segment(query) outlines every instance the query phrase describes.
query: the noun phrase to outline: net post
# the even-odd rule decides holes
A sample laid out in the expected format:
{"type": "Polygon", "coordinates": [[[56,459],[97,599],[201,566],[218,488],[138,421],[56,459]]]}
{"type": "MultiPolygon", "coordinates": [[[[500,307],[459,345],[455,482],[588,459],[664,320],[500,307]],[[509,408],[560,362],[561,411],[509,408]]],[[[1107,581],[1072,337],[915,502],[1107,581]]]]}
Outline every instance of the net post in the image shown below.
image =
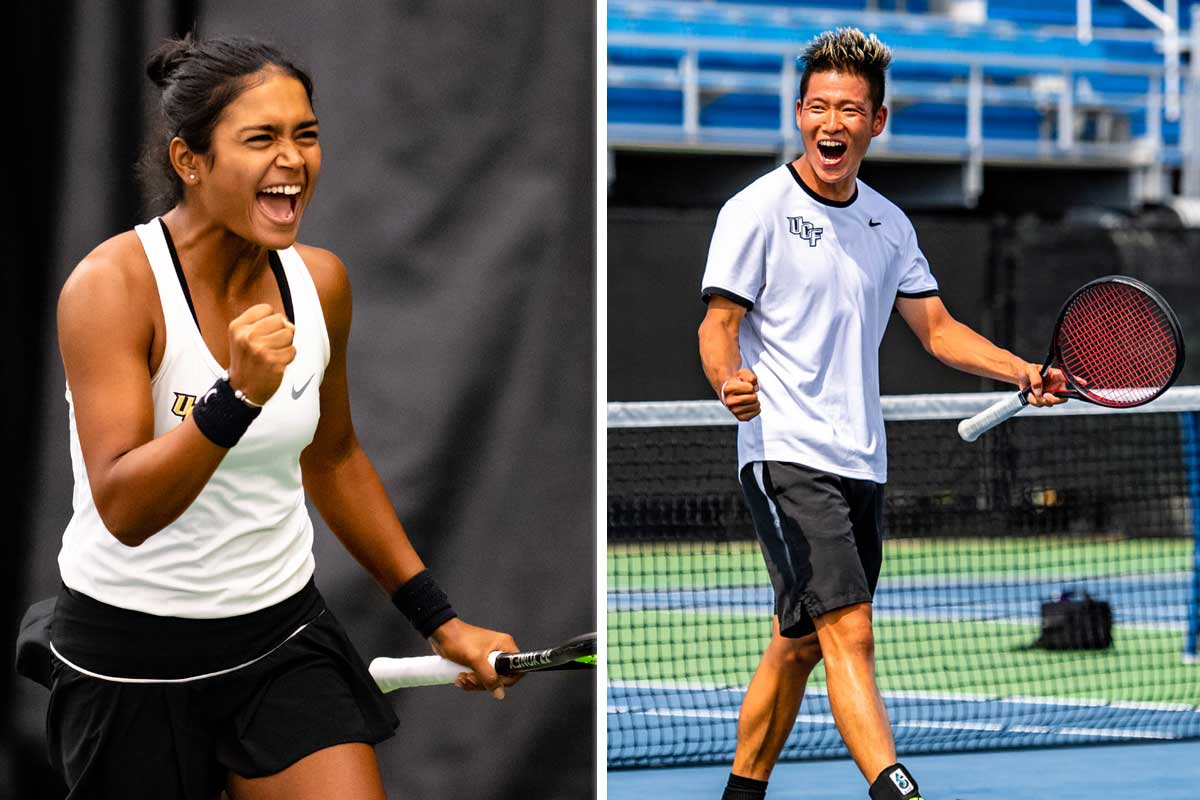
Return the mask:
{"type": "Polygon", "coordinates": [[[1187,471],[1189,502],[1191,509],[1191,524],[1193,540],[1193,558],[1191,582],[1191,596],[1188,608],[1188,625],[1182,658],[1184,663],[1196,664],[1200,662],[1197,643],[1200,638],[1200,411],[1188,411],[1181,414],[1183,441],[1183,455],[1187,471]]]}

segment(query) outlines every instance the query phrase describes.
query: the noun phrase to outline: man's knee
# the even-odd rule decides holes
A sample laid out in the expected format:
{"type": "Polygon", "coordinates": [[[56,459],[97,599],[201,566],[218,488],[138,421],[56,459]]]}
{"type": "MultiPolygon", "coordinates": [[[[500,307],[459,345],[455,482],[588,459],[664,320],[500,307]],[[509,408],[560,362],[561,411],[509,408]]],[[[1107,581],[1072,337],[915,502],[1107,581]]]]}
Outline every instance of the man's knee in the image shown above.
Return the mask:
{"type": "Polygon", "coordinates": [[[817,635],[823,644],[827,655],[832,658],[842,655],[849,657],[869,658],[873,657],[874,649],[871,608],[870,604],[858,604],[828,612],[817,619],[817,635]]]}
{"type": "Polygon", "coordinates": [[[811,671],[822,659],[822,653],[821,646],[816,634],[812,633],[796,639],[792,639],[776,636],[772,642],[772,649],[776,658],[786,666],[811,671]]]}

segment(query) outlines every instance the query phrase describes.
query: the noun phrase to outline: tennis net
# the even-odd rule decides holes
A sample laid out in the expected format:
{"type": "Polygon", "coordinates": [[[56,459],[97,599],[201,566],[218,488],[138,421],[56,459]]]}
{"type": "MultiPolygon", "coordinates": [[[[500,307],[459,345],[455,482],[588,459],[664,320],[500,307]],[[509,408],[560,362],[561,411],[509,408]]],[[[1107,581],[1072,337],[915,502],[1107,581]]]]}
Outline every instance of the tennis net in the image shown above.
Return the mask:
{"type": "MultiPolygon", "coordinates": [[[[900,753],[910,753],[1200,737],[1200,664],[1195,663],[1200,597],[1200,387],[1181,387],[1143,408],[1113,413],[1078,401],[1055,409],[1030,409],[969,445],[958,438],[955,425],[1005,394],[884,397],[889,456],[883,571],[874,605],[877,673],[900,753]],[[1105,649],[1053,650],[1032,646],[1042,630],[1041,605],[1071,592],[1110,604],[1113,644],[1105,649]]],[[[734,754],[738,705],[770,634],[773,595],[736,478],[736,422],[715,402],[609,404],[607,456],[608,484],[608,761],[610,767],[728,763],[734,754]]],[[[822,667],[810,679],[799,717],[781,756],[785,759],[832,757],[846,753],[831,717],[822,667]]]]}

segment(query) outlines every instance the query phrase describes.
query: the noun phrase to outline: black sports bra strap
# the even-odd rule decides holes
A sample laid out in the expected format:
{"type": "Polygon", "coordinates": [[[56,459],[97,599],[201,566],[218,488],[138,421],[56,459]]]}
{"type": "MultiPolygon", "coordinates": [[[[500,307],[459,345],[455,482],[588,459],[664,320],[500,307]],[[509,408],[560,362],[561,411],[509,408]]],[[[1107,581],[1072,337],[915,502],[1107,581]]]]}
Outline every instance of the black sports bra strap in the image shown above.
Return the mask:
{"type": "MultiPolygon", "coordinates": [[[[268,255],[270,267],[278,286],[286,317],[294,326],[295,322],[293,302],[285,271],[277,251],[271,250],[268,255]]],[[[171,235],[164,221],[159,217],[159,223],[163,233],[171,259],[185,299],[197,328],[201,328],[187,282],[171,235]]]]}
{"type": "Polygon", "coordinates": [[[269,254],[269,263],[277,282],[287,319],[295,326],[294,309],[288,281],[278,251],[271,250],[269,254]]]}

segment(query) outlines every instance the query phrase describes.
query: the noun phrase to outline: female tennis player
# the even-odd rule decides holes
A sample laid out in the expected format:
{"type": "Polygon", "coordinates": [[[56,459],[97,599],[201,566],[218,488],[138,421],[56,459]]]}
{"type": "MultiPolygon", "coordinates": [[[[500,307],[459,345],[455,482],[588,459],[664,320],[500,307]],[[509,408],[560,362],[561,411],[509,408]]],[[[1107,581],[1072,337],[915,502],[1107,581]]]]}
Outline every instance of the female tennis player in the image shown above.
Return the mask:
{"type": "Polygon", "coordinates": [[[512,679],[498,677],[485,658],[493,650],[516,651],[512,637],[460,621],[412,547],[353,428],[348,397],[346,354],[352,296],[343,263],[329,251],[296,243],[299,226],[317,183],[322,157],[309,77],[276,49],[253,40],[195,38],[167,41],[149,60],[147,73],[162,91],[163,135],[140,166],[164,173],[170,211],[100,245],[78,265],[61,292],[57,321],[67,381],[75,505],[59,557],[63,585],[52,626],[53,680],[47,725],[51,757],[76,798],[216,798],[224,789],[233,800],[384,797],[372,745],[390,736],[399,723],[313,583],[312,524],[305,506],[306,493],[350,553],[375,577],[437,653],[470,667],[457,681],[464,689],[486,688],[500,698],[512,679]]]}

